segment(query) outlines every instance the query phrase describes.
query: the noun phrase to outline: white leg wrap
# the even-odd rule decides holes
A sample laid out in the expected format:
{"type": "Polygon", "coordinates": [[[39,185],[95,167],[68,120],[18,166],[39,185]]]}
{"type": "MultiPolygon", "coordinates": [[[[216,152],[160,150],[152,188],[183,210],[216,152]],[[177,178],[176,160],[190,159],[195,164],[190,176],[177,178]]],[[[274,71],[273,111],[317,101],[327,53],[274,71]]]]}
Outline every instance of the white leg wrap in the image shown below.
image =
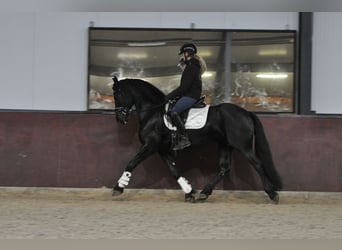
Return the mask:
{"type": "Polygon", "coordinates": [[[121,177],[118,181],[118,185],[120,188],[124,188],[128,185],[130,178],[132,174],[129,172],[125,171],[121,177]]]}
{"type": "Polygon", "coordinates": [[[191,186],[188,182],[189,181],[184,178],[184,177],[180,177],[177,181],[181,187],[183,191],[187,194],[191,192],[192,191],[192,187],[191,186]]]}

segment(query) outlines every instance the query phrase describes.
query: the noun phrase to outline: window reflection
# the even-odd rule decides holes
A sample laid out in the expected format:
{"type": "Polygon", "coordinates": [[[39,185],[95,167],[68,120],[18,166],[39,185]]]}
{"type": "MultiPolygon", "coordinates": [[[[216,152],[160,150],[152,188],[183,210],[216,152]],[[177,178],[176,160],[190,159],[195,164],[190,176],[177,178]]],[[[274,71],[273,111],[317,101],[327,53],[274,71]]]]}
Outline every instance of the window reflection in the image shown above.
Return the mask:
{"type": "Polygon", "coordinates": [[[202,76],[203,84],[203,92],[207,97],[206,101],[213,105],[224,102],[232,102],[252,111],[275,112],[293,112],[294,80],[294,50],[295,32],[269,32],[247,31],[206,30],[116,29],[90,28],[89,33],[89,76],[88,109],[114,109],[114,103],[112,95],[112,76],[116,75],[120,78],[140,78],[150,82],[166,93],[176,88],[180,81],[181,72],[177,66],[179,47],[186,42],[194,42],[198,47],[198,54],[204,58],[208,67],[207,72],[202,76]]]}
{"type": "Polygon", "coordinates": [[[294,76],[294,48],[294,33],[282,32],[283,33],[267,32],[234,32],[232,46],[232,67],[231,84],[232,88],[231,97],[231,101],[249,110],[269,112],[293,112],[294,76]]]}

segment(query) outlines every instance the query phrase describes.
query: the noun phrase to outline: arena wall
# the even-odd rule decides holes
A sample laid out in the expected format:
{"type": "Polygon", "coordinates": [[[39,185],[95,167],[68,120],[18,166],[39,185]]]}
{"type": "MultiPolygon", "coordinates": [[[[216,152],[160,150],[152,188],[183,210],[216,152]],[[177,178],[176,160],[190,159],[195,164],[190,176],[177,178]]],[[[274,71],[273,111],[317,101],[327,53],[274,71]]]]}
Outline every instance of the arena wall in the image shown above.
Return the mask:
{"type": "MultiPolygon", "coordinates": [[[[124,126],[117,123],[113,114],[96,114],[77,112],[9,112],[0,112],[0,186],[49,187],[111,187],[121,175],[127,163],[137,151],[140,145],[137,134],[138,123],[135,116],[131,117],[128,124],[124,126]]],[[[279,115],[260,115],[270,144],[276,166],[284,182],[284,190],[291,191],[342,191],[342,117],[279,115]]],[[[217,170],[217,154],[215,145],[205,145],[199,148],[191,148],[179,153],[177,163],[194,187],[200,189],[217,170]]],[[[179,187],[158,155],[153,155],[135,169],[129,188],[175,189],[179,187]]],[[[257,190],[261,189],[259,177],[254,170],[239,153],[234,153],[232,173],[218,185],[216,189],[233,190],[257,190]]]]}

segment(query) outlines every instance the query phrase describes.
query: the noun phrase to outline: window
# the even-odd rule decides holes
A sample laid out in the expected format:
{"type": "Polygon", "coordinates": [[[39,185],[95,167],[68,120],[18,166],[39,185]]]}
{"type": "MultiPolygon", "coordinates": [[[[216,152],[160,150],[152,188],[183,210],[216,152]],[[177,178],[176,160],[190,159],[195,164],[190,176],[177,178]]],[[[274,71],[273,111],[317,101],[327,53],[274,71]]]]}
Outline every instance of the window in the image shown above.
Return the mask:
{"type": "Polygon", "coordinates": [[[180,81],[181,71],[177,66],[179,57],[178,52],[181,45],[186,42],[194,42],[198,48],[198,53],[206,61],[208,69],[202,77],[203,83],[203,93],[207,97],[206,101],[213,105],[223,102],[232,102],[251,111],[272,112],[294,112],[294,97],[295,41],[296,33],[292,31],[250,31],[163,29],[123,29],[89,28],[89,75],[88,109],[93,110],[114,109],[114,103],[112,95],[112,76],[116,75],[119,79],[126,78],[140,78],[152,83],[166,94],[177,87],[180,81]]]}

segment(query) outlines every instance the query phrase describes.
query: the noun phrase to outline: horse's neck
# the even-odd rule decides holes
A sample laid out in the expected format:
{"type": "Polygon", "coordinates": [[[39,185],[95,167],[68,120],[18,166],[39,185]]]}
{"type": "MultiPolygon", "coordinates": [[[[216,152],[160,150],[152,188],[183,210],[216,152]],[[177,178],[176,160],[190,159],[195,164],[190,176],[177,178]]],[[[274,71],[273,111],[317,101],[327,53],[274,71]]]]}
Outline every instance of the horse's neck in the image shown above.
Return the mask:
{"type": "Polygon", "coordinates": [[[154,97],[149,98],[148,96],[141,94],[142,93],[138,91],[134,91],[133,94],[135,105],[137,109],[142,110],[152,109],[163,103],[163,100],[156,100],[152,98],[154,97]]]}
{"type": "Polygon", "coordinates": [[[136,88],[136,87],[131,89],[131,91],[138,116],[140,121],[143,121],[154,115],[160,111],[162,107],[161,107],[163,102],[163,98],[159,98],[162,100],[158,100],[156,99],[160,99],[155,96],[146,93],[154,93],[153,90],[141,88],[136,88]]]}
{"type": "Polygon", "coordinates": [[[138,96],[134,99],[136,99],[135,106],[138,117],[140,122],[143,122],[160,113],[160,110],[163,108],[162,101],[159,103],[152,102],[152,101],[141,98],[141,96],[138,96]]]}
{"type": "Polygon", "coordinates": [[[152,108],[158,105],[158,104],[155,103],[149,100],[138,95],[135,98],[135,105],[138,111],[147,110],[152,108]]]}

